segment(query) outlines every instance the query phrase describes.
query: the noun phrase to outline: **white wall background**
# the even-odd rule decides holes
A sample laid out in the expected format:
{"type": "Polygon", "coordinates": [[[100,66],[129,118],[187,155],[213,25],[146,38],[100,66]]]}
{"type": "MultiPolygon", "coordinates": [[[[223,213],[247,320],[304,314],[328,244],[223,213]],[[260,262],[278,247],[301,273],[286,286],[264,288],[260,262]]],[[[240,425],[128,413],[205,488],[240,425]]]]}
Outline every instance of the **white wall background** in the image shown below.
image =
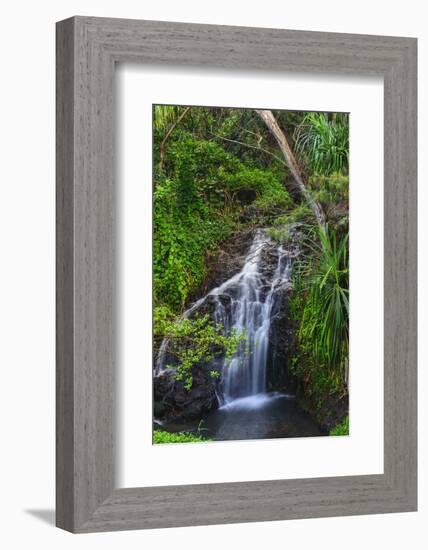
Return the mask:
{"type": "MultiPolygon", "coordinates": [[[[53,527],[54,485],[54,92],[54,22],[74,14],[328,31],[417,36],[419,40],[420,213],[426,212],[428,205],[427,176],[428,113],[427,96],[428,31],[424,3],[419,0],[409,0],[405,3],[388,0],[319,1],[315,0],[250,2],[246,0],[217,0],[210,4],[195,0],[170,0],[139,2],[128,0],[70,0],[66,3],[52,0],[30,1],[16,0],[3,5],[0,24],[1,58],[0,115],[1,187],[0,210],[1,267],[0,272],[0,346],[2,377],[0,387],[0,452],[1,468],[0,515],[1,520],[0,541],[3,548],[35,547],[44,549],[151,548],[163,549],[228,548],[237,545],[250,549],[268,546],[303,549],[353,549],[385,547],[391,550],[405,548],[425,548],[428,516],[428,485],[425,465],[428,461],[427,430],[428,404],[421,399],[426,393],[428,376],[423,367],[427,359],[427,348],[421,345],[419,389],[420,459],[420,507],[419,513],[252,524],[72,536],[53,527]]],[[[420,281],[428,278],[425,235],[428,229],[427,215],[420,217],[420,281]]],[[[426,334],[428,328],[426,311],[420,306],[420,335],[426,334]]],[[[419,295],[423,305],[427,300],[426,286],[421,284],[419,295]]]]}

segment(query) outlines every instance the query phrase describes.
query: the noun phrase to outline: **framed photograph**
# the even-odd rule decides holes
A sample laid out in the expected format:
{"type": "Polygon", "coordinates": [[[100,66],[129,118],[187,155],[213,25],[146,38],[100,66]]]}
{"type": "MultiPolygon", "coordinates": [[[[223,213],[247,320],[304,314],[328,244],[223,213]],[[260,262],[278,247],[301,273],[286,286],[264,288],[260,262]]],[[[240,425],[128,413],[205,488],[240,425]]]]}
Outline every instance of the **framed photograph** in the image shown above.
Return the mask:
{"type": "Polygon", "coordinates": [[[410,511],[417,509],[416,234],[416,39],[81,17],[57,23],[57,526],[74,533],[410,511]]]}
{"type": "Polygon", "coordinates": [[[153,109],[154,180],[153,193],[153,324],[154,444],[320,436],[332,434],[348,435],[349,426],[348,395],[349,300],[348,203],[349,113],[300,112],[154,104],[153,109]],[[305,179],[281,126],[293,134],[293,146],[304,159],[311,176],[305,179]],[[278,146],[283,159],[274,153],[278,146]]]}

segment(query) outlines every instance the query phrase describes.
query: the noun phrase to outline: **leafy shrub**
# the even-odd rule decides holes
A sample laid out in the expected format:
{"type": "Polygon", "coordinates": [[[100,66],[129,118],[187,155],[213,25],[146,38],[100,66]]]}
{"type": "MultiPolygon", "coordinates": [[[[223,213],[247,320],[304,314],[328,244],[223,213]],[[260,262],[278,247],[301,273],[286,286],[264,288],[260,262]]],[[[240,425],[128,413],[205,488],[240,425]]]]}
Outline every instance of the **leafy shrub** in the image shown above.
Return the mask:
{"type": "MultiPolygon", "coordinates": [[[[184,382],[184,386],[187,390],[191,389],[193,384],[192,369],[209,363],[216,357],[225,357],[226,365],[238,350],[239,346],[246,345],[246,336],[243,332],[239,334],[234,329],[224,334],[224,327],[220,324],[215,324],[208,315],[194,318],[184,318],[172,320],[164,317],[155,324],[155,336],[161,335],[169,341],[168,353],[173,356],[175,360],[174,364],[167,366],[175,370],[175,380],[184,382]]],[[[209,374],[214,378],[218,378],[220,374],[213,370],[209,374]]]]}
{"type": "Polygon", "coordinates": [[[215,216],[208,206],[200,198],[196,197],[189,203],[185,192],[174,180],[166,180],[157,185],[154,195],[154,226],[153,257],[154,285],[155,301],[164,303],[175,311],[179,311],[183,306],[188,293],[199,285],[206,272],[204,259],[206,254],[209,250],[214,250],[218,243],[229,235],[232,228],[230,220],[215,216]],[[185,198],[177,203],[177,196],[184,192],[185,198]]]}
{"type": "Polygon", "coordinates": [[[281,209],[285,210],[290,208],[293,204],[292,199],[283,185],[277,181],[274,180],[275,182],[261,192],[260,196],[254,201],[253,205],[265,211],[281,209]]]}

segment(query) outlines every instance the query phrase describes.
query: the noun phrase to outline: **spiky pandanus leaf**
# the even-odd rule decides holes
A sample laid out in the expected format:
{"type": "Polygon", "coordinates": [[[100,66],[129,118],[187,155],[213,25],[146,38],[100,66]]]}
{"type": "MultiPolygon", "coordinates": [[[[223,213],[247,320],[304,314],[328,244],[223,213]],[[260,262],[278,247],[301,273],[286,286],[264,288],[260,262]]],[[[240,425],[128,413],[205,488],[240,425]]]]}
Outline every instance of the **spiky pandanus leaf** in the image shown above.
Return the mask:
{"type": "Polygon", "coordinates": [[[349,148],[349,136],[348,115],[339,113],[334,115],[331,121],[326,113],[309,112],[305,116],[302,122],[296,130],[294,137],[296,141],[296,149],[300,157],[314,174],[329,175],[336,173],[348,174],[349,148]]]}
{"type": "Polygon", "coordinates": [[[299,335],[318,364],[337,371],[342,382],[346,383],[347,377],[349,342],[349,269],[348,246],[348,234],[338,237],[335,231],[330,231],[328,225],[324,228],[318,228],[318,238],[314,238],[308,245],[314,253],[315,258],[312,263],[306,266],[303,274],[307,281],[306,285],[307,299],[300,325],[299,335]]]}

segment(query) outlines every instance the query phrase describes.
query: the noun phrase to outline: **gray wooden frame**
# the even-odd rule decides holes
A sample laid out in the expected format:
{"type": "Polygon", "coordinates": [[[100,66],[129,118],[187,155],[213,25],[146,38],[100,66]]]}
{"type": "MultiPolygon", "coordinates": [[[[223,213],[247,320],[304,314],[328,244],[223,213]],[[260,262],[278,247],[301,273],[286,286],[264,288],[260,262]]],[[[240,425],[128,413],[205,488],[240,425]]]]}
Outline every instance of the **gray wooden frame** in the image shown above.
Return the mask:
{"type": "Polygon", "coordinates": [[[417,508],[416,263],[416,39],[405,38],[96,18],[74,17],[57,24],[57,455],[57,526],[73,532],[81,532],[291,519],[295,518],[412,511],[417,508]],[[384,79],[384,160],[385,284],[384,309],[384,474],[378,475],[164,487],[116,489],[114,485],[115,434],[114,429],[114,363],[115,216],[113,102],[115,62],[201,66],[258,71],[303,71],[382,75],[384,79]]]}

